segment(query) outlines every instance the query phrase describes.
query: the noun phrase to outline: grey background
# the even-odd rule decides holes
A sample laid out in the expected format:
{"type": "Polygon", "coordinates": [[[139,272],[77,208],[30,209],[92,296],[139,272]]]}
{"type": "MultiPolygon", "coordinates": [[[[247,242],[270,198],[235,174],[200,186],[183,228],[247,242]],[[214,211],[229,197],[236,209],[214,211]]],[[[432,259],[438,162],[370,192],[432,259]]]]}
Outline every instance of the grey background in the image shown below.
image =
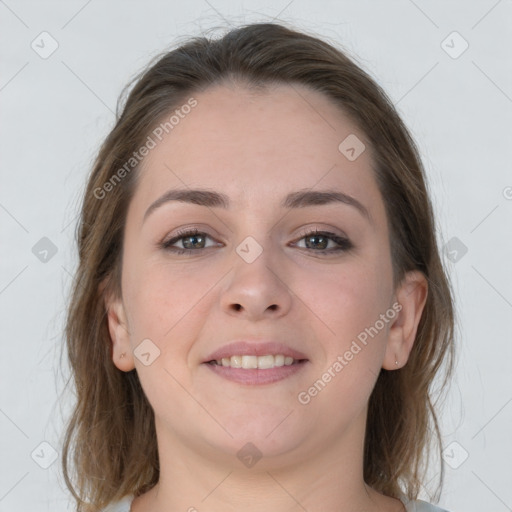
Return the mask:
{"type": "MultiPolygon", "coordinates": [[[[58,460],[52,463],[54,450],[59,454],[63,420],[69,412],[70,396],[60,397],[68,370],[59,358],[66,301],[76,257],[73,239],[79,197],[98,146],[113,124],[116,101],[123,86],[153,57],[181,37],[195,35],[209,27],[275,19],[288,22],[343,46],[368,70],[388,92],[420,145],[438,216],[440,244],[450,244],[445,252],[455,289],[458,314],[458,367],[441,416],[445,446],[446,480],[440,504],[452,512],[512,511],[512,443],[509,430],[512,422],[512,347],[509,322],[512,317],[511,231],[512,211],[511,135],[512,107],[512,4],[511,0],[460,1],[324,1],[287,0],[232,2],[225,0],[193,0],[187,3],[155,1],[88,1],[48,2],[0,0],[0,104],[1,108],[0,265],[1,386],[0,393],[0,511],[71,511],[58,460]],[[48,56],[53,44],[59,47],[48,56]]],[[[422,498],[429,500],[428,485],[422,498]]]]}

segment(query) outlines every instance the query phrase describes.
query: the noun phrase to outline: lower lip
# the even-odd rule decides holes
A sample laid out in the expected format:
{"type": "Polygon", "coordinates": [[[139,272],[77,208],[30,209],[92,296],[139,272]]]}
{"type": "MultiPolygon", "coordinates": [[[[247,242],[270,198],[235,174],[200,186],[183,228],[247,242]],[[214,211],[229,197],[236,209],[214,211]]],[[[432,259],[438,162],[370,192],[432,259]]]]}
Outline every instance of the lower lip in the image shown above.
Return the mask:
{"type": "Polygon", "coordinates": [[[290,377],[303,369],[307,361],[303,361],[288,366],[284,366],[265,369],[247,369],[228,367],[208,363],[204,363],[209,369],[225,379],[239,383],[249,385],[260,385],[274,383],[290,377]]]}

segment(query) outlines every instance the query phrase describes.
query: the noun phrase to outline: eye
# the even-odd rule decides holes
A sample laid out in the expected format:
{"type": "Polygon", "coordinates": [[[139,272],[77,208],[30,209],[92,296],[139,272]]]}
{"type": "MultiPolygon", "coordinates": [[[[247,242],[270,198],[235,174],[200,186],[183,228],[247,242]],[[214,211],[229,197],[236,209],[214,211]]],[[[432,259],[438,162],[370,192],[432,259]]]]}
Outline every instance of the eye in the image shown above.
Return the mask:
{"type": "MultiPolygon", "coordinates": [[[[166,250],[178,254],[182,254],[186,253],[189,254],[195,251],[199,251],[208,247],[206,245],[206,239],[211,239],[211,237],[205,233],[200,232],[196,229],[188,229],[190,230],[179,231],[174,237],[169,240],[162,242],[161,247],[166,250]],[[175,243],[181,243],[183,247],[175,247],[175,243]]],[[[211,247],[216,244],[208,246],[211,247]]]]}
{"type": "MultiPolygon", "coordinates": [[[[349,239],[330,232],[314,230],[303,233],[301,238],[294,245],[301,249],[305,250],[320,256],[327,256],[331,254],[349,250],[354,247],[349,239]],[[304,239],[304,246],[299,245],[304,239]]],[[[197,253],[205,249],[220,245],[214,243],[208,246],[206,244],[208,239],[213,240],[209,235],[194,228],[180,231],[172,238],[160,244],[161,248],[179,255],[197,253]],[[181,243],[181,247],[175,245],[181,243]]]]}
{"type": "Polygon", "coordinates": [[[337,235],[334,233],[315,230],[302,234],[300,241],[305,240],[303,248],[297,244],[297,246],[303,249],[315,252],[322,256],[331,254],[331,253],[343,251],[347,251],[353,248],[353,245],[348,238],[337,235]]]}

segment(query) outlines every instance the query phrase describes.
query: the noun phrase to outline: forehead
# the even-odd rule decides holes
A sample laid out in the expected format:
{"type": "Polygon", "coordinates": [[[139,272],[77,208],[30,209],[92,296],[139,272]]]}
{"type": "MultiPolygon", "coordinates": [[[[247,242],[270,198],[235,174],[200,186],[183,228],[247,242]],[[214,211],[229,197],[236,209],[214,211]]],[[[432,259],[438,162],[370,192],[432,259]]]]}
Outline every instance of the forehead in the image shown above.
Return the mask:
{"type": "Polygon", "coordinates": [[[367,201],[374,201],[378,193],[373,175],[371,157],[364,135],[346,115],[322,94],[298,85],[276,85],[263,92],[254,93],[243,87],[219,85],[194,95],[197,105],[178,117],[161,141],[155,139],[156,144],[142,163],[140,181],[133,201],[142,207],[170,188],[200,187],[221,190],[228,195],[235,206],[246,207],[250,201],[254,207],[279,202],[288,192],[308,188],[336,188],[367,201]],[[338,147],[346,140],[366,144],[366,149],[354,160],[349,159],[338,147]]]}

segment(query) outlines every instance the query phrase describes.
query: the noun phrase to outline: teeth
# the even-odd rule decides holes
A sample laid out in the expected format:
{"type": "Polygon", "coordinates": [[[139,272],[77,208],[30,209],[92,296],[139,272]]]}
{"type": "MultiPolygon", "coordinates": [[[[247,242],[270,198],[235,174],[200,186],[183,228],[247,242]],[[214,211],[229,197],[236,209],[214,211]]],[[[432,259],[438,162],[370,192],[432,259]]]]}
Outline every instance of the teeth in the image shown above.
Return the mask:
{"type": "Polygon", "coordinates": [[[275,359],[273,355],[267,355],[265,356],[257,357],[257,366],[259,369],[263,369],[272,368],[274,365],[274,359],[275,359]]]}
{"type": "Polygon", "coordinates": [[[244,355],[242,357],[242,368],[247,369],[251,369],[258,368],[258,359],[260,359],[256,356],[252,356],[244,355]]]}
{"type": "Polygon", "coordinates": [[[242,356],[232,356],[230,359],[230,366],[236,368],[241,368],[242,366],[242,356]]]}
{"type": "Polygon", "coordinates": [[[295,361],[292,357],[286,356],[280,354],[276,355],[272,355],[267,355],[262,356],[244,355],[236,355],[229,358],[224,358],[216,361],[217,365],[228,367],[248,369],[267,369],[277,367],[292,365],[295,361]]]}

